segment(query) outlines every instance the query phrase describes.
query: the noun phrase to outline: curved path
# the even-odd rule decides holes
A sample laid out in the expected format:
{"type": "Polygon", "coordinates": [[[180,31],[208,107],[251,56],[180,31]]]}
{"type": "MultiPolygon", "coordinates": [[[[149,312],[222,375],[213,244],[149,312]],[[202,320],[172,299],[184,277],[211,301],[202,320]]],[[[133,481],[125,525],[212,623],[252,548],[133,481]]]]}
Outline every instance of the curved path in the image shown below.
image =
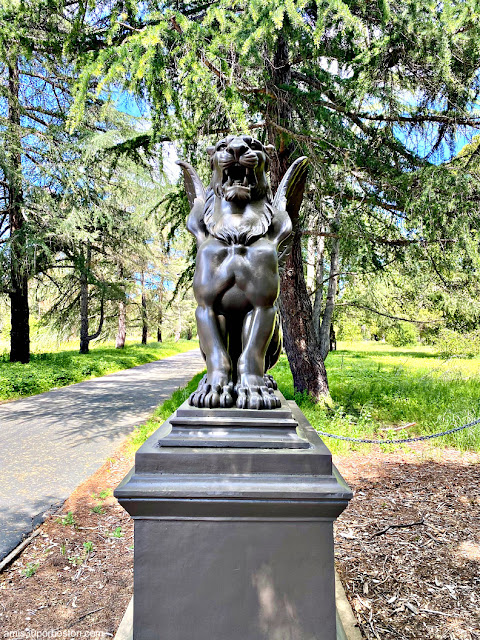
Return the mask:
{"type": "Polygon", "coordinates": [[[94,472],[126,437],[134,426],[146,420],[158,405],[205,367],[200,351],[196,350],[176,355],[165,359],[20,400],[0,405],[0,559],[6,556],[39,521],[49,508],[64,501],[77,486],[94,472]]]}

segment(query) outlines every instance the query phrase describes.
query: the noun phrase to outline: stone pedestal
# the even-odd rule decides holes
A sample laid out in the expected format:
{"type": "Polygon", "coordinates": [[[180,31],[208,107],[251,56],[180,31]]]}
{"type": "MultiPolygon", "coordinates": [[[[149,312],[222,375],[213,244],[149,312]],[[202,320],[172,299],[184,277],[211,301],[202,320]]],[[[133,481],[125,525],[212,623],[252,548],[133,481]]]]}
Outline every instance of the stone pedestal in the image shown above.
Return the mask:
{"type": "Polygon", "coordinates": [[[225,409],[196,409],[185,404],[137,451],[135,467],[115,491],[115,496],[135,520],[134,617],[134,640],[335,640],[336,628],[333,548],[333,521],[347,505],[352,494],[332,464],[330,453],[299,409],[282,398],[282,407],[269,411],[225,409]]]}

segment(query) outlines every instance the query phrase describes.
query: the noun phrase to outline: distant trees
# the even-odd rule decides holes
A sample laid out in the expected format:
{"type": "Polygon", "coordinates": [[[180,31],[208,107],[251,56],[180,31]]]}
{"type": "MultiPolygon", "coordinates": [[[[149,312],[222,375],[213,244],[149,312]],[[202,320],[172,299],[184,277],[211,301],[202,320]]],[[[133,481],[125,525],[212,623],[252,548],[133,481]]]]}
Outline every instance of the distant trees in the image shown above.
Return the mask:
{"type": "Polygon", "coordinates": [[[65,76],[55,71],[62,44],[59,35],[59,19],[56,2],[39,5],[34,12],[31,6],[6,1],[0,9],[0,206],[0,249],[3,269],[1,274],[0,289],[8,294],[10,300],[11,322],[11,361],[29,361],[29,321],[28,280],[43,261],[44,249],[42,241],[36,237],[41,207],[49,196],[54,199],[53,189],[49,194],[58,156],[57,150],[61,135],[59,128],[66,119],[68,107],[65,100],[65,76]]]}
{"type": "Polygon", "coordinates": [[[129,146],[145,127],[145,121],[120,112],[103,96],[96,96],[87,88],[82,118],[72,131],[68,121],[76,72],[68,52],[69,37],[81,38],[82,28],[77,19],[84,9],[81,2],[33,0],[27,3],[3,2],[0,11],[0,294],[8,295],[11,318],[10,357],[12,361],[28,362],[30,351],[29,285],[35,278],[48,303],[43,316],[64,332],[74,325],[80,333],[80,352],[87,353],[90,341],[101,335],[111,320],[114,306],[119,316],[119,346],[125,343],[127,291],[139,276],[141,262],[148,253],[147,244],[154,240],[157,232],[154,222],[157,204],[163,196],[161,182],[161,152],[152,144],[147,153],[129,146]]]}
{"type": "Polygon", "coordinates": [[[110,148],[128,139],[128,135],[135,135],[135,120],[114,112],[108,120],[108,111],[104,111],[106,131],[87,137],[79,148],[79,161],[82,167],[82,179],[80,184],[64,193],[56,214],[55,235],[57,251],[46,274],[58,288],[49,315],[71,323],[80,308],[80,353],[88,352],[89,342],[101,334],[107,311],[113,311],[118,320],[117,346],[123,347],[126,335],[126,306],[128,302],[128,291],[136,281],[141,283],[152,243],[157,233],[153,222],[156,206],[161,197],[162,189],[151,176],[158,159],[154,151],[140,162],[135,162],[124,156],[112,160],[110,148]],[[91,334],[89,324],[93,308],[99,321],[91,334]],[[62,277],[55,276],[55,269],[61,269],[62,277]]]}

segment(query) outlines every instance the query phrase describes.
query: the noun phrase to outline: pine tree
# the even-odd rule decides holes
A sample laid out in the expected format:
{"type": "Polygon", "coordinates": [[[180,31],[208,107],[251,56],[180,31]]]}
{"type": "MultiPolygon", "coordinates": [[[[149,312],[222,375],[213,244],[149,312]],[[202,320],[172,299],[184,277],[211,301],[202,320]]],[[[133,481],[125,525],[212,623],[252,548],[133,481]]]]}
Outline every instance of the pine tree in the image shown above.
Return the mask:
{"type": "MultiPolygon", "coordinates": [[[[65,53],[72,30],[72,16],[85,15],[75,11],[81,4],[58,0],[33,0],[29,2],[3,2],[0,12],[0,109],[2,150],[0,154],[0,264],[1,268],[0,291],[9,295],[11,312],[11,361],[29,361],[29,281],[38,276],[51,279],[59,294],[53,306],[64,320],[73,312],[80,316],[81,351],[86,353],[90,341],[100,335],[103,326],[105,305],[110,297],[121,297],[124,284],[112,275],[110,265],[129,243],[134,253],[145,244],[144,224],[135,208],[154,210],[155,197],[150,160],[136,150],[132,152],[136,163],[118,158],[119,149],[130,146],[129,139],[136,136],[143,123],[117,111],[103,99],[90,94],[86,95],[84,115],[74,131],[70,131],[67,118],[72,101],[72,88],[75,72],[65,53]],[[93,332],[89,331],[90,303],[97,304],[101,319],[93,332]],[[153,195],[147,204],[144,199],[149,193],[153,195]],[[68,276],[58,278],[60,271],[68,276]]],[[[73,21],[76,38],[82,37],[81,25],[75,17],[73,21]]]]}
{"type": "Polygon", "coordinates": [[[60,64],[67,23],[62,14],[65,8],[64,2],[54,0],[30,2],[17,2],[6,0],[0,8],[0,120],[3,125],[0,129],[1,152],[0,157],[0,232],[3,273],[0,282],[1,291],[9,294],[11,315],[11,343],[10,360],[25,363],[29,361],[30,351],[28,287],[29,280],[42,263],[45,256],[45,247],[39,231],[42,227],[40,208],[47,201],[54,202],[55,176],[62,139],[62,127],[66,121],[68,104],[65,98],[68,88],[65,71],[60,64]]]}

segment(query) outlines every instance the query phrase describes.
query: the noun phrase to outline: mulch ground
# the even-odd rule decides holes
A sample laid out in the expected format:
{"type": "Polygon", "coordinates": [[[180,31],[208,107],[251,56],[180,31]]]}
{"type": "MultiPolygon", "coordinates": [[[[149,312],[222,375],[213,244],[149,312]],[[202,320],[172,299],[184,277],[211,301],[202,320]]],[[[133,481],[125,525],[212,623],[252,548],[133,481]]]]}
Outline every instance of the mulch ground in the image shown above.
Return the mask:
{"type": "Polygon", "coordinates": [[[363,634],[369,639],[380,638],[459,640],[476,640],[480,638],[480,515],[479,455],[462,454],[455,450],[438,449],[427,457],[420,446],[416,452],[391,454],[372,453],[368,456],[356,454],[338,458],[337,464],[355,492],[353,500],[336,525],[336,547],[337,569],[363,634]]]}
{"type": "MultiPolygon", "coordinates": [[[[355,453],[337,458],[336,464],[356,493],[353,500],[336,525],[336,546],[337,568],[361,630],[366,638],[400,638],[434,640],[480,640],[480,493],[478,476],[480,456],[448,449],[429,450],[419,449],[390,454],[373,451],[368,455],[355,453]]],[[[124,446],[88,480],[77,488],[59,513],[52,516],[40,527],[40,532],[23,552],[0,576],[0,628],[6,637],[13,632],[33,637],[42,631],[106,637],[114,636],[133,591],[133,526],[128,516],[112,497],[110,493],[132,466],[133,457],[124,446]]]]}
{"type": "Polygon", "coordinates": [[[40,532],[22,553],[0,576],[0,628],[6,638],[9,632],[25,632],[25,637],[35,637],[35,631],[58,632],[68,632],[67,637],[114,637],[133,592],[133,522],[112,496],[112,492],[133,464],[133,457],[124,445],[98,471],[76,489],[57,514],[52,515],[40,526],[40,532]]]}

